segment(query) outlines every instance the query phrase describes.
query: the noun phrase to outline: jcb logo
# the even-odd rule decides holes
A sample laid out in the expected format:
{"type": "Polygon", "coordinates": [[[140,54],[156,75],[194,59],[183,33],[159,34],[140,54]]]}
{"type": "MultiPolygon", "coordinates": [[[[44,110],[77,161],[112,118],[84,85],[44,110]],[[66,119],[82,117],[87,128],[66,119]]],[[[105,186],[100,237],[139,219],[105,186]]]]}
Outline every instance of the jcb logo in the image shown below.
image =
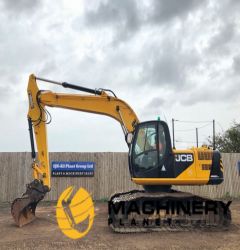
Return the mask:
{"type": "Polygon", "coordinates": [[[193,155],[191,154],[176,154],[175,157],[176,162],[193,162],[193,155]]]}

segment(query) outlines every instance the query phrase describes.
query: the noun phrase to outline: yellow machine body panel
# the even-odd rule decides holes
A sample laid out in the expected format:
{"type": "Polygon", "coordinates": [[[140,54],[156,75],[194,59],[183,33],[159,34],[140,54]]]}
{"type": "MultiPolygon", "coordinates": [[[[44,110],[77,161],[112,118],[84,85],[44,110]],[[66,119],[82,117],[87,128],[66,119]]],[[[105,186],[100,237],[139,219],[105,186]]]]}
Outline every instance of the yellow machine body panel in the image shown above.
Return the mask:
{"type": "MultiPolygon", "coordinates": [[[[206,147],[201,147],[199,148],[192,148],[188,150],[173,150],[175,161],[174,168],[176,169],[176,173],[180,171],[178,169],[182,167],[179,163],[180,159],[179,159],[178,155],[185,156],[193,156],[193,160],[191,164],[184,170],[178,175],[173,178],[160,177],[156,178],[145,178],[143,177],[139,178],[133,177],[132,180],[135,184],[142,185],[204,185],[211,184],[210,180],[211,178],[211,172],[213,167],[214,169],[213,162],[213,150],[206,147]]],[[[220,166],[221,176],[223,176],[223,165],[220,159],[220,166]]],[[[182,160],[188,160],[184,156],[182,160]]],[[[219,184],[220,183],[214,183],[219,184]]]]}
{"type": "MultiPolygon", "coordinates": [[[[212,159],[206,160],[199,160],[198,156],[202,153],[207,153],[205,152],[212,154],[210,150],[206,148],[202,147],[203,148],[194,148],[187,150],[173,150],[174,155],[178,154],[183,155],[192,155],[193,153],[193,158],[194,160],[192,164],[178,176],[174,178],[132,178],[132,181],[137,184],[142,185],[203,185],[208,183],[210,175],[210,171],[212,162],[212,159]],[[210,166],[210,168],[206,168],[203,166],[210,166]]],[[[182,167],[177,165],[179,164],[178,163],[175,158],[175,166],[176,168],[180,168],[182,167]]]]}

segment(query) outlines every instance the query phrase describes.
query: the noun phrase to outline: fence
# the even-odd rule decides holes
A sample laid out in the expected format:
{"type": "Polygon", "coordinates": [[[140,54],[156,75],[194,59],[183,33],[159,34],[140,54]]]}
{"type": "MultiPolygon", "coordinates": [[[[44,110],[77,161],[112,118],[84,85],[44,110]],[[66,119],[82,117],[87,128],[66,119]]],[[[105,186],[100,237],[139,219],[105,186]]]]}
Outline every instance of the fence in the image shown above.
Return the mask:
{"type": "MultiPolygon", "coordinates": [[[[142,187],[136,185],[130,181],[130,177],[128,167],[127,153],[50,153],[50,161],[91,161],[96,162],[95,174],[94,177],[52,177],[52,183],[51,192],[47,194],[45,200],[57,200],[62,191],[67,187],[71,185],[78,187],[84,187],[92,194],[94,199],[98,200],[108,198],[112,193],[126,191],[133,189],[139,189],[142,187]]],[[[28,152],[22,153],[0,153],[0,201],[11,201],[15,198],[20,196],[25,190],[25,184],[29,183],[32,179],[31,156],[28,152]]],[[[225,167],[224,174],[225,180],[221,185],[213,186],[195,186],[183,187],[175,186],[176,189],[214,198],[219,198],[227,196],[236,197],[240,197],[240,177],[238,177],[237,168],[237,161],[240,160],[240,154],[222,154],[223,158],[223,163],[225,167]]]]}

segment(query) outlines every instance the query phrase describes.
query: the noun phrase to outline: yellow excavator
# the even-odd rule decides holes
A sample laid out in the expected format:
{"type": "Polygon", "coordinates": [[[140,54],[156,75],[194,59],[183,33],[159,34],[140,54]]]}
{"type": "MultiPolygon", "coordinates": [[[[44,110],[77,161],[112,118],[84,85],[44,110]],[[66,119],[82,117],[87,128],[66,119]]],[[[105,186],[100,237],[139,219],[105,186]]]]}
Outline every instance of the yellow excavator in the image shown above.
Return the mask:
{"type": "Polygon", "coordinates": [[[34,181],[27,185],[27,189],[23,196],[14,200],[11,209],[12,216],[19,227],[29,223],[35,219],[35,211],[37,205],[51,189],[51,184],[46,125],[50,122],[48,118],[51,114],[46,110],[46,106],[68,109],[105,115],[113,118],[119,122],[123,130],[126,142],[129,148],[129,169],[132,182],[143,186],[143,190],[133,190],[128,192],[114,194],[109,201],[109,224],[115,232],[130,232],[160,230],[164,228],[172,229],[181,228],[227,227],[231,221],[230,207],[221,201],[216,201],[171,189],[171,185],[217,185],[223,182],[223,167],[219,151],[205,147],[178,150],[172,148],[170,135],[168,126],[166,122],[159,120],[140,122],[136,114],[128,104],[116,96],[114,92],[108,89],[92,89],[64,82],[59,82],[37,77],[32,74],[29,79],[27,91],[29,100],[28,120],[33,161],[32,165],[34,181]],[[44,81],[64,87],[88,93],[89,94],[70,94],[56,93],[46,90],[38,90],[37,81],[44,81]],[[38,154],[34,151],[36,142],[38,154]],[[202,208],[206,213],[199,213],[202,208]],[[174,204],[175,208],[169,204],[174,204]]]}

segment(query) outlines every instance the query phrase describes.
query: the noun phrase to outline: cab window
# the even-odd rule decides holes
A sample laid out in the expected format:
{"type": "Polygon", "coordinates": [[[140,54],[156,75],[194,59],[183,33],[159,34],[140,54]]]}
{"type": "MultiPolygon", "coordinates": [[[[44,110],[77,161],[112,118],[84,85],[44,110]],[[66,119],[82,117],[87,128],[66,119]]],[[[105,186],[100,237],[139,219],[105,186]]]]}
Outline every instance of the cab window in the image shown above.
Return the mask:
{"type": "Polygon", "coordinates": [[[133,154],[134,164],[136,165],[140,168],[146,169],[146,170],[157,166],[158,161],[157,157],[157,133],[155,124],[148,124],[140,127],[137,132],[137,136],[133,147],[134,156],[133,154]]]}
{"type": "Polygon", "coordinates": [[[162,160],[165,154],[166,150],[166,141],[164,129],[162,125],[160,123],[158,126],[158,132],[159,134],[158,139],[159,137],[158,145],[159,155],[159,159],[162,160]]]}

